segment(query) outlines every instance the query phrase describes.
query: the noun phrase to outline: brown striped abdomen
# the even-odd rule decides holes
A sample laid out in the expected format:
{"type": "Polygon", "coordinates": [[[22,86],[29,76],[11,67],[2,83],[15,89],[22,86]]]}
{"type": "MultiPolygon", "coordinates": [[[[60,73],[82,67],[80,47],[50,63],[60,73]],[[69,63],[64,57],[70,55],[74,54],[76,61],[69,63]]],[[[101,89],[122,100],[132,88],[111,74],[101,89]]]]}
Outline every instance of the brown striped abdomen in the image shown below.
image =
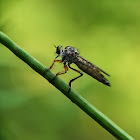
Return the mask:
{"type": "Polygon", "coordinates": [[[101,71],[104,73],[108,75],[108,74],[103,71],[87,60],[82,57],[78,55],[77,57],[77,61],[75,63],[78,67],[80,69],[84,72],[96,79],[106,85],[110,86],[110,85],[107,79],[105,79],[105,78],[101,73],[101,71]]]}

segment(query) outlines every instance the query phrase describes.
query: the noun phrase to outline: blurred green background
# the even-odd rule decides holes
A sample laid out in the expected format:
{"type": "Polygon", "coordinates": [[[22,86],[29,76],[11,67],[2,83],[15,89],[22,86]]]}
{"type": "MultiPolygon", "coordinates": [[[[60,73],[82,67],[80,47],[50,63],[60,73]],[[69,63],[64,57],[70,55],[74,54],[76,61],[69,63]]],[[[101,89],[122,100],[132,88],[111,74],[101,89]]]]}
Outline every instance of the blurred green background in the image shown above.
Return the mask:
{"type": "MultiPolygon", "coordinates": [[[[72,86],[75,90],[106,115],[128,133],[136,139],[140,139],[140,83],[140,35],[140,1],[125,0],[121,1],[113,1],[109,0],[105,1],[85,0],[87,1],[79,0],[77,1],[53,0],[0,0],[0,30],[9,36],[12,40],[45,65],[49,67],[56,56],[53,44],[66,46],[68,45],[76,47],[79,51],[81,55],[111,75],[111,77],[107,77],[111,84],[111,88],[105,86],[86,74],[81,78],[74,82],[72,86]]],[[[87,115],[42,77],[34,71],[27,65],[18,58],[5,47],[0,44],[0,125],[0,140],[72,140],[89,140],[93,139],[98,140],[115,140],[115,138],[87,115]]],[[[79,75],[71,70],[67,74],[60,76],[67,84],[70,79],[79,75]]],[[[52,70],[54,73],[63,70],[63,64],[56,64],[52,70]]],[[[73,64],[75,68],[77,67],[73,64]]]]}

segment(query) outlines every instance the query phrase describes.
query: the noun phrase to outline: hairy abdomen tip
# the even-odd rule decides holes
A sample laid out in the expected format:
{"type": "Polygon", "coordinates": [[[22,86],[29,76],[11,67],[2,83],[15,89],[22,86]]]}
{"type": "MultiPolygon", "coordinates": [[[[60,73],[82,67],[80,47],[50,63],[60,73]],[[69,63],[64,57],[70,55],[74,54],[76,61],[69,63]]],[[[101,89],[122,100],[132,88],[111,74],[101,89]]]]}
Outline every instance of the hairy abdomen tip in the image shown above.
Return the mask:
{"type": "Polygon", "coordinates": [[[108,86],[111,86],[109,82],[107,82],[109,81],[104,78],[102,82],[104,84],[108,86]]]}

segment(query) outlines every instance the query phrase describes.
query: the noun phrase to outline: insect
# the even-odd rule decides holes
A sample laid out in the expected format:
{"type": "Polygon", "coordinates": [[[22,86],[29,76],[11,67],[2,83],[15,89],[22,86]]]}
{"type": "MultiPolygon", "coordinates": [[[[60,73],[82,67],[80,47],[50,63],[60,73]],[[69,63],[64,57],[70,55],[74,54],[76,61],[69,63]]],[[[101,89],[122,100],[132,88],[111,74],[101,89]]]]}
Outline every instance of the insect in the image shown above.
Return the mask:
{"type": "Polygon", "coordinates": [[[77,71],[80,75],[71,80],[70,79],[69,86],[71,89],[71,83],[75,80],[84,75],[83,74],[81,71],[80,71],[76,69],[71,67],[71,64],[74,63],[78,66],[78,68],[82,70],[84,72],[91,76],[100,82],[101,82],[106,85],[109,86],[110,86],[110,84],[106,78],[100,73],[103,73],[107,75],[107,76],[111,76],[105,72],[87,60],[81,56],[79,54],[76,48],[74,47],[68,46],[64,48],[66,49],[63,49],[61,45],[57,46],[57,47],[54,45],[56,48],[56,53],[58,54],[57,56],[53,62],[51,66],[42,73],[44,73],[49,69],[51,69],[53,67],[54,63],[58,62],[59,63],[63,63],[64,65],[64,71],[58,72],[54,78],[51,80],[53,80],[59,75],[64,74],[68,71],[68,67],[69,68],[75,71],[76,73],[77,71]],[[62,57],[61,60],[57,60],[56,58],[58,58],[60,56],[62,57]]]}

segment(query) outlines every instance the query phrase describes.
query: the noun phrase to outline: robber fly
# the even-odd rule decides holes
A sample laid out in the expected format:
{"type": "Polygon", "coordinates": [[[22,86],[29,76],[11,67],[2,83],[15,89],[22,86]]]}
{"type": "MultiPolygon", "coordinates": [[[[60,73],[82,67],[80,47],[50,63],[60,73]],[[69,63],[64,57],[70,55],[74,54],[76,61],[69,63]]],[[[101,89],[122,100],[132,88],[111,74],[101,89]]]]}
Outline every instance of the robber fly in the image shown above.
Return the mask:
{"type": "Polygon", "coordinates": [[[79,73],[80,75],[77,77],[71,80],[70,79],[69,86],[71,89],[71,83],[75,80],[84,75],[83,74],[81,71],[77,70],[76,69],[71,67],[71,64],[74,63],[78,66],[78,68],[82,70],[84,72],[91,76],[100,82],[101,82],[106,85],[109,86],[110,86],[110,84],[106,78],[105,80],[105,78],[101,73],[101,72],[107,75],[107,76],[111,76],[105,72],[90,62],[84,58],[80,56],[76,48],[69,46],[65,47],[65,49],[63,49],[61,45],[57,46],[57,47],[54,45],[56,48],[56,53],[58,54],[54,61],[53,62],[51,66],[42,73],[44,73],[43,76],[47,70],[52,68],[55,62],[62,63],[64,64],[64,69],[66,70],[57,73],[55,77],[51,80],[53,80],[59,75],[64,74],[68,71],[68,67],[69,68],[79,73]],[[61,60],[57,60],[56,58],[58,58],[60,55],[62,58],[61,60]]]}

